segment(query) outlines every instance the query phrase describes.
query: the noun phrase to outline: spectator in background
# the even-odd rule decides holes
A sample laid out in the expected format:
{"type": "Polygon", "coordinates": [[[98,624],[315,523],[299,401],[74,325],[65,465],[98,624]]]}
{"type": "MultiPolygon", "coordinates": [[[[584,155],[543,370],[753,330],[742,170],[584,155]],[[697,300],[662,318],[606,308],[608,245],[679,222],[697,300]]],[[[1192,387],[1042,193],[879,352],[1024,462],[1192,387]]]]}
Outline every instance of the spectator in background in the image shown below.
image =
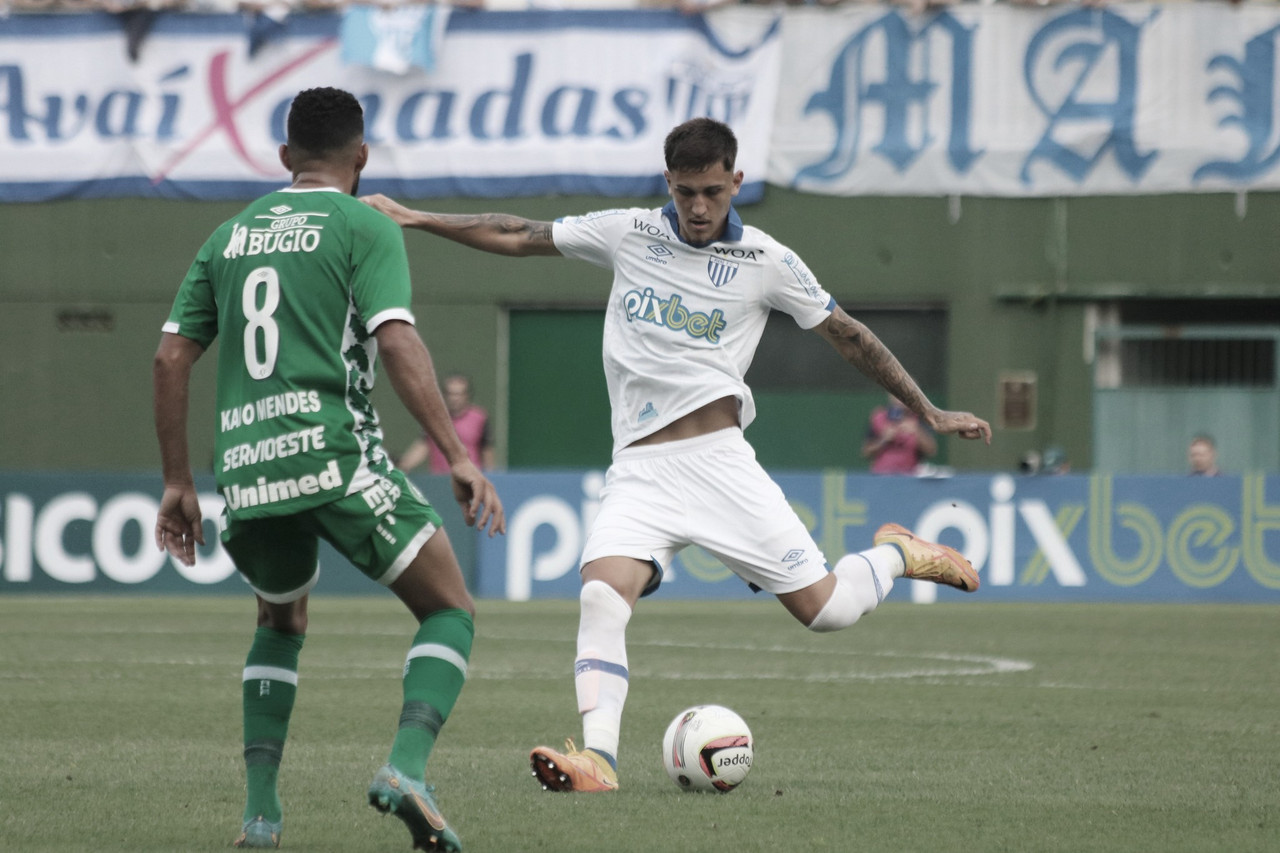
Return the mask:
{"type": "Polygon", "coordinates": [[[1189,445],[1187,453],[1190,470],[1189,474],[1193,476],[1219,476],[1221,472],[1216,461],[1216,447],[1212,437],[1206,434],[1201,434],[1194,437],[1189,445]]]}
{"type": "Polygon", "coordinates": [[[1064,474],[1070,472],[1070,463],[1063,448],[1053,444],[1042,452],[1034,449],[1027,451],[1023,456],[1019,464],[1019,471],[1024,474],[1039,475],[1051,475],[1064,474]]]}
{"type": "Polygon", "coordinates": [[[937,451],[937,442],[931,430],[896,398],[890,394],[888,405],[877,407],[870,416],[868,430],[861,449],[863,457],[872,459],[870,469],[873,473],[890,474],[914,474],[922,461],[933,456],[937,451]]]}
{"type": "MultiPolygon", "coordinates": [[[[447,376],[443,382],[443,395],[455,429],[473,463],[483,470],[492,470],[494,461],[492,443],[490,437],[487,411],[472,403],[472,384],[468,376],[455,373],[447,376]]],[[[397,467],[406,472],[410,471],[427,461],[429,474],[449,475],[450,471],[449,463],[440,449],[424,432],[408,447],[397,462],[397,467]]]]}

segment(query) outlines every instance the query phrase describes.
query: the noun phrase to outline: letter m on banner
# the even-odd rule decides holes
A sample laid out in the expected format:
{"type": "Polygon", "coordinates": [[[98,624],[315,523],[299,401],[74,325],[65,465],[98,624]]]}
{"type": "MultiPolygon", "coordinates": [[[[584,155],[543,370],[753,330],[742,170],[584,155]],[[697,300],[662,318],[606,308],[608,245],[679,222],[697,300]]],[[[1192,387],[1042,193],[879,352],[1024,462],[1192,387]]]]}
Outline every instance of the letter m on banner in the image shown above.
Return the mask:
{"type": "Polygon", "coordinates": [[[933,141],[939,130],[946,132],[948,161],[958,173],[965,173],[981,153],[971,146],[973,29],[967,28],[946,11],[927,17],[917,31],[895,10],[868,24],[842,47],[833,63],[827,88],[811,96],[804,113],[827,113],[836,130],[833,148],[825,158],[798,171],[797,178],[828,181],[839,177],[853,167],[864,148],[889,161],[899,173],[905,171],[933,141]],[[933,104],[949,91],[944,120],[935,118],[941,111],[933,104]],[[880,137],[876,142],[862,137],[878,128],[880,137]],[[877,110],[880,122],[871,120],[877,110]]]}

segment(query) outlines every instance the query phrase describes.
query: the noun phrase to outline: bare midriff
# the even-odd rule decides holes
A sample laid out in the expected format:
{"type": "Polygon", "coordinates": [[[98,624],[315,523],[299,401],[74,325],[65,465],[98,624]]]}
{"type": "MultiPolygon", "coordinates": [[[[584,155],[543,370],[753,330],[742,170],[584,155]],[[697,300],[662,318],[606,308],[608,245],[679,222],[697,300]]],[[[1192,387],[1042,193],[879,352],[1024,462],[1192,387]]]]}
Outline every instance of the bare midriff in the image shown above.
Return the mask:
{"type": "Polygon", "coordinates": [[[734,396],[726,396],[705,405],[679,418],[655,432],[632,443],[631,447],[651,445],[692,438],[728,428],[739,426],[738,400],[734,396]]]}

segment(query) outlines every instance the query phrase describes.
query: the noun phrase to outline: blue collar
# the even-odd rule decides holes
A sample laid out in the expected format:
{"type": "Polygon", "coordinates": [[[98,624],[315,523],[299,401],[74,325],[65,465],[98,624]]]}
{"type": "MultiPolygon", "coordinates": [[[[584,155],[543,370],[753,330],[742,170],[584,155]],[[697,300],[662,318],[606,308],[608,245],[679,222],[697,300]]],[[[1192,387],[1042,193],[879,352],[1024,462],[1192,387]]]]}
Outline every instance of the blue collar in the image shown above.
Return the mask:
{"type": "Polygon", "coordinates": [[[702,248],[713,242],[741,242],[743,235],[743,224],[739,215],[734,207],[730,207],[724,232],[720,239],[701,244],[690,243],[684,239],[680,232],[677,212],[673,201],[669,201],[662,209],[662,214],[680,241],[695,248],[702,248]]]}

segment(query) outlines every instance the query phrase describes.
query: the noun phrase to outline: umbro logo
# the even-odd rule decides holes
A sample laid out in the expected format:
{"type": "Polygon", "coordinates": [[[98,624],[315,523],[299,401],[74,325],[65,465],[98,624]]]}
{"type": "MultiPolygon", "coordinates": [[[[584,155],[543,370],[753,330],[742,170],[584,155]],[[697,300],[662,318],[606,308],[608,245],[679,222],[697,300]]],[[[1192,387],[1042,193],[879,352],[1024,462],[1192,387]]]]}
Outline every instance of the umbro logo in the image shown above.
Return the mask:
{"type": "Polygon", "coordinates": [[[269,208],[271,212],[277,215],[282,215],[291,211],[291,207],[287,205],[279,205],[269,208]]]}
{"type": "Polygon", "coordinates": [[[803,556],[805,552],[804,549],[792,549],[783,556],[781,561],[789,563],[799,559],[803,556]]]}
{"type": "Polygon", "coordinates": [[[674,252],[666,245],[660,243],[647,246],[646,248],[649,253],[646,257],[646,260],[666,265],[668,258],[674,255],[674,252]]]}

